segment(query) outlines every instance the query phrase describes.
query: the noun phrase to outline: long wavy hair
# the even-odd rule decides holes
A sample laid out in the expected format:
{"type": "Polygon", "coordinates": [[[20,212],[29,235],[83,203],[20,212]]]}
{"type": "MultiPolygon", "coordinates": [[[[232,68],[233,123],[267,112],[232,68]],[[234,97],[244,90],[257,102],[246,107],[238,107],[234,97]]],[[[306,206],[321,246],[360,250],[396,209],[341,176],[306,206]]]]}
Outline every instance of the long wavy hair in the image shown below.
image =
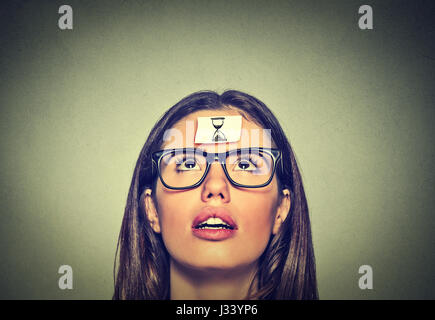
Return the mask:
{"type": "Polygon", "coordinates": [[[291,200],[290,210],[277,235],[272,235],[266,248],[259,260],[258,269],[248,291],[246,299],[318,299],[314,256],[308,207],[301,177],[294,154],[287,138],[276,118],[266,105],[254,97],[240,91],[230,90],[220,95],[212,91],[202,91],[194,93],[184,98],[168,110],[153,127],[139,155],[133,174],[119,236],[114,265],[114,290],[113,299],[156,299],[161,300],[170,299],[170,275],[169,270],[170,258],[160,234],[155,233],[149,225],[142,202],[145,189],[150,188],[154,190],[157,179],[151,156],[153,152],[159,150],[162,144],[165,130],[169,129],[178,121],[191,113],[201,110],[238,109],[241,114],[265,128],[270,129],[273,141],[282,154],[276,173],[279,187],[289,189],[291,200]]]}

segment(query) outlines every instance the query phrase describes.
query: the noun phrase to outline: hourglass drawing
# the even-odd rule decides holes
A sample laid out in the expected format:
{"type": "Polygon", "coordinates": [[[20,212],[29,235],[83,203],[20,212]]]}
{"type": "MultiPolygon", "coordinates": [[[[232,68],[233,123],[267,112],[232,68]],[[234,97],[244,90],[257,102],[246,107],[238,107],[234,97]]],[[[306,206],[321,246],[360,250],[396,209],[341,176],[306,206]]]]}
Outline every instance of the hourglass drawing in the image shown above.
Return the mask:
{"type": "Polygon", "coordinates": [[[223,126],[225,118],[223,117],[213,117],[211,118],[213,126],[216,130],[213,135],[212,140],[213,141],[217,142],[222,141],[227,141],[227,139],[224,133],[222,131],[218,130],[223,126]]]}

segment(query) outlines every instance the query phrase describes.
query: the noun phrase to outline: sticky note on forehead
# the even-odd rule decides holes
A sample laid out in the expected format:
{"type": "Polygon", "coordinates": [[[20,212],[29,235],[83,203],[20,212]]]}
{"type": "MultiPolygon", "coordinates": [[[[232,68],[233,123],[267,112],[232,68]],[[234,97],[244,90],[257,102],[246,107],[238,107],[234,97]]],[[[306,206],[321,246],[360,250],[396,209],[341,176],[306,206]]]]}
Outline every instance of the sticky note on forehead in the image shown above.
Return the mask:
{"type": "Polygon", "coordinates": [[[242,120],[242,116],[214,116],[210,117],[198,117],[197,120],[198,125],[195,137],[195,143],[221,143],[234,142],[239,141],[241,136],[242,120]]]}

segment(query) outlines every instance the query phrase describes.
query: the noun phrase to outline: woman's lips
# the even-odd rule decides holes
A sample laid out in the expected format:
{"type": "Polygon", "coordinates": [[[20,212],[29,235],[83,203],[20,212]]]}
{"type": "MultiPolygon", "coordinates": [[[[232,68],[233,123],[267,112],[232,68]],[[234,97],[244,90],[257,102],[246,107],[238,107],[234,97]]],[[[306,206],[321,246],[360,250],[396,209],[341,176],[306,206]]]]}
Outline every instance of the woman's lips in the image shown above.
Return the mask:
{"type": "Polygon", "coordinates": [[[200,212],[195,218],[192,224],[192,231],[195,236],[202,239],[207,240],[212,240],[217,241],[227,239],[231,237],[236,233],[237,229],[237,225],[234,220],[226,209],[217,207],[204,207],[200,212]],[[227,229],[225,228],[216,229],[206,228],[197,228],[200,224],[208,220],[210,218],[219,218],[231,227],[227,229]]]}
{"type": "Polygon", "coordinates": [[[227,239],[231,237],[236,233],[236,229],[206,229],[208,228],[202,229],[197,229],[193,228],[192,231],[195,236],[201,239],[215,241],[219,241],[227,239]]]}

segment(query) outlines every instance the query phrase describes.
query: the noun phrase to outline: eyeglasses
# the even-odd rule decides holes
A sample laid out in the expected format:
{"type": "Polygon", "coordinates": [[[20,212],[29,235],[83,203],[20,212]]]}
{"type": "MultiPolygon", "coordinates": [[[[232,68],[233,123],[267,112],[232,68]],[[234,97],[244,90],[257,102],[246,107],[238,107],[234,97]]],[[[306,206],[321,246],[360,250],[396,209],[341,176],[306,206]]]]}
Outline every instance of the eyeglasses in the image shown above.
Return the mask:
{"type": "Polygon", "coordinates": [[[254,148],[246,148],[231,150],[221,153],[209,153],[197,148],[187,148],[160,150],[152,154],[152,160],[156,164],[161,182],[166,187],[170,189],[180,190],[194,188],[200,185],[205,178],[210,168],[210,165],[216,161],[220,163],[227,178],[234,186],[248,188],[258,188],[266,186],[271,182],[276,168],[276,164],[282,154],[279,150],[267,148],[256,147],[254,148]]]}

